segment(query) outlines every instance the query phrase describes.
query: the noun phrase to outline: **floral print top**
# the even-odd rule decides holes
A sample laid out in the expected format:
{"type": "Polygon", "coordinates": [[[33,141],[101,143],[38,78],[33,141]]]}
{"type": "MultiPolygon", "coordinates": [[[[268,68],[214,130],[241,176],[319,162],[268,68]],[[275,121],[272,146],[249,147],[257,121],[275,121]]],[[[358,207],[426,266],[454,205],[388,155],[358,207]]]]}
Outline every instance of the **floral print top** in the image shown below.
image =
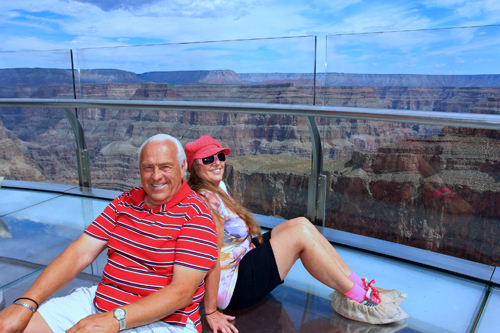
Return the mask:
{"type": "MultiPolygon", "coordinates": [[[[229,304],[234,291],[238,274],[238,268],[240,262],[246,253],[255,248],[254,244],[252,244],[252,237],[245,222],[236,214],[227,207],[219,196],[213,192],[205,191],[203,194],[209,202],[211,206],[219,213],[225,222],[224,227],[224,239],[222,248],[219,253],[221,270],[217,302],[218,308],[225,309],[229,304]]],[[[226,185],[222,181],[220,187],[227,193],[226,185]]]]}

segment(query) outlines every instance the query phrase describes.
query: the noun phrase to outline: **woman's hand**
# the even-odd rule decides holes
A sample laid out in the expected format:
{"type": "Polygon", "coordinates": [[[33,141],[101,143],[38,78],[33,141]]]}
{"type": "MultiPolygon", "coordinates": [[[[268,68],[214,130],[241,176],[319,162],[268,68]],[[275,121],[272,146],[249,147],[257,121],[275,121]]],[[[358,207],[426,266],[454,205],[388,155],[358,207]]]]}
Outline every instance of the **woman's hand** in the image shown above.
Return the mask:
{"type": "Polygon", "coordinates": [[[229,322],[229,320],[233,320],[236,318],[233,316],[226,315],[216,310],[215,312],[205,316],[208,323],[213,332],[213,333],[217,333],[219,331],[225,333],[238,333],[238,331],[234,325],[229,322]]]}

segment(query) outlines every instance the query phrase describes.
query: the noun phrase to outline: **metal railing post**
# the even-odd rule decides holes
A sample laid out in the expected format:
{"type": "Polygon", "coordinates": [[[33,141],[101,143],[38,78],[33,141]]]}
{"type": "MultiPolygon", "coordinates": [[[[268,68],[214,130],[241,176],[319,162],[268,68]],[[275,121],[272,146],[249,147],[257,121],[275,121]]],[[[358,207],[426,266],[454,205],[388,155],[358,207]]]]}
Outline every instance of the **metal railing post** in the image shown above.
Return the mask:
{"type": "MultiPolygon", "coordinates": [[[[326,177],[322,174],[323,168],[323,156],[321,140],[314,116],[307,116],[306,118],[311,138],[313,148],[312,151],[312,159],[311,174],[309,175],[307,205],[307,217],[314,225],[324,226],[325,222],[326,181],[326,177]]],[[[313,95],[313,105],[316,105],[316,69],[317,37],[315,37],[315,51],[313,95]]]]}
{"type": "Polygon", "coordinates": [[[77,162],[79,181],[79,186],[84,187],[91,187],[90,169],[88,153],[84,137],[84,133],[81,125],[79,121],[69,108],[62,107],[63,110],[72,127],[75,137],[77,147],[76,152],[77,162]]]}
{"type": "Polygon", "coordinates": [[[325,221],[326,181],[326,176],[322,175],[323,167],[323,155],[320,135],[314,117],[306,117],[307,122],[311,138],[313,148],[312,151],[312,159],[311,174],[309,175],[308,190],[307,217],[314,225],[324,226],[325,221]]]}

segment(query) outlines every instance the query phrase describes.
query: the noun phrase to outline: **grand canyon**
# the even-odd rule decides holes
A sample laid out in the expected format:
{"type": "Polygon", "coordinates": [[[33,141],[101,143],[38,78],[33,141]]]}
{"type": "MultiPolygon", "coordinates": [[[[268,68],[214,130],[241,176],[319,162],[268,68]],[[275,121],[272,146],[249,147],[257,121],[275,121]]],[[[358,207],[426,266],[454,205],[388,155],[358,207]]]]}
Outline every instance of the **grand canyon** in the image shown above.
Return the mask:
{"type": "MultiPolygon", "coordinates": [[[[337,229],[408,245],[492,265],[500,264],[500,131],[332,118],[316,118],[322,140],[327,188],[326,226],[337,229]]],[[[500,114],[500,75],[448,76],[329,74],[238,73],[228,70],[208,71],[135,73],[111,69],[82,71],[73,84],[72,70],[38,69],[0,69],[0,97],[11,98],[107,99],[213,101],[294,104],[316,104],[410,110],[500,114]]],[[[160,132],[174,135],[184,144],[208,133],[232,150],[225,176],[233,196],[243,202],[252,212],[288,218],[305,215],[308,178],[311,166],[311,141],[305,117],[274,115],[148,111],[141,110],[77,109],[77,115],[84,129],[91,165],[92,187],[122,190],[139,185],[136,150],[145,138],[160,132]]],[[[77,184],[74,137],[70,126],[62,111],[56,108],[4,108],[0,109],[0,175],[8,179],[77,184]]]]}

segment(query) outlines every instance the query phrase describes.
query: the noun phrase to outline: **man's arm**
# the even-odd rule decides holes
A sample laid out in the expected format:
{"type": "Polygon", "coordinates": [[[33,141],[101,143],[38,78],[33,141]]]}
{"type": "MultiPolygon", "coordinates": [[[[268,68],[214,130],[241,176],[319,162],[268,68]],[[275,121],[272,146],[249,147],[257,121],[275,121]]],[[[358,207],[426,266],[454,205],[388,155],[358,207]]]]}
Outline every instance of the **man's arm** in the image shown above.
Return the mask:
{"type": "MultiPolygon", "coordinates": [[[[160,320],[179,309],[183,308],[190,305],[195,294],[206,273],[181,266],[175,265],[172,282],[167,286],[134,303],[122,307],[126,313],[126,329],[134,327],[146,325],[160,320]]],[[[118,332],[119,328],[119,323],[113,316],[112,311],[91,315],[81,320],[73,327],[66,332],[70,333],[79,333],[118,332]]]]}
{"type": "MultiPolygon", "coordinates": [[[[107,242],[82,234],[78,239],[73,242],[55,259],[47,266],[29,289],[24,293],[23,297],[31,298],[40,304],[47,298],[64,287],[77,276],[81,272],[94,261],[101,252],[106,248],[107,242]]],[[[0,312],[0,332],[12,332],[21,331],[27,326],[32,314],[30,310],[18,305],[12,305],[0,312]]],[[[35,308],[35,304],[28,300],[22,299],[21,301],[30,305],[35,308]]]]}

